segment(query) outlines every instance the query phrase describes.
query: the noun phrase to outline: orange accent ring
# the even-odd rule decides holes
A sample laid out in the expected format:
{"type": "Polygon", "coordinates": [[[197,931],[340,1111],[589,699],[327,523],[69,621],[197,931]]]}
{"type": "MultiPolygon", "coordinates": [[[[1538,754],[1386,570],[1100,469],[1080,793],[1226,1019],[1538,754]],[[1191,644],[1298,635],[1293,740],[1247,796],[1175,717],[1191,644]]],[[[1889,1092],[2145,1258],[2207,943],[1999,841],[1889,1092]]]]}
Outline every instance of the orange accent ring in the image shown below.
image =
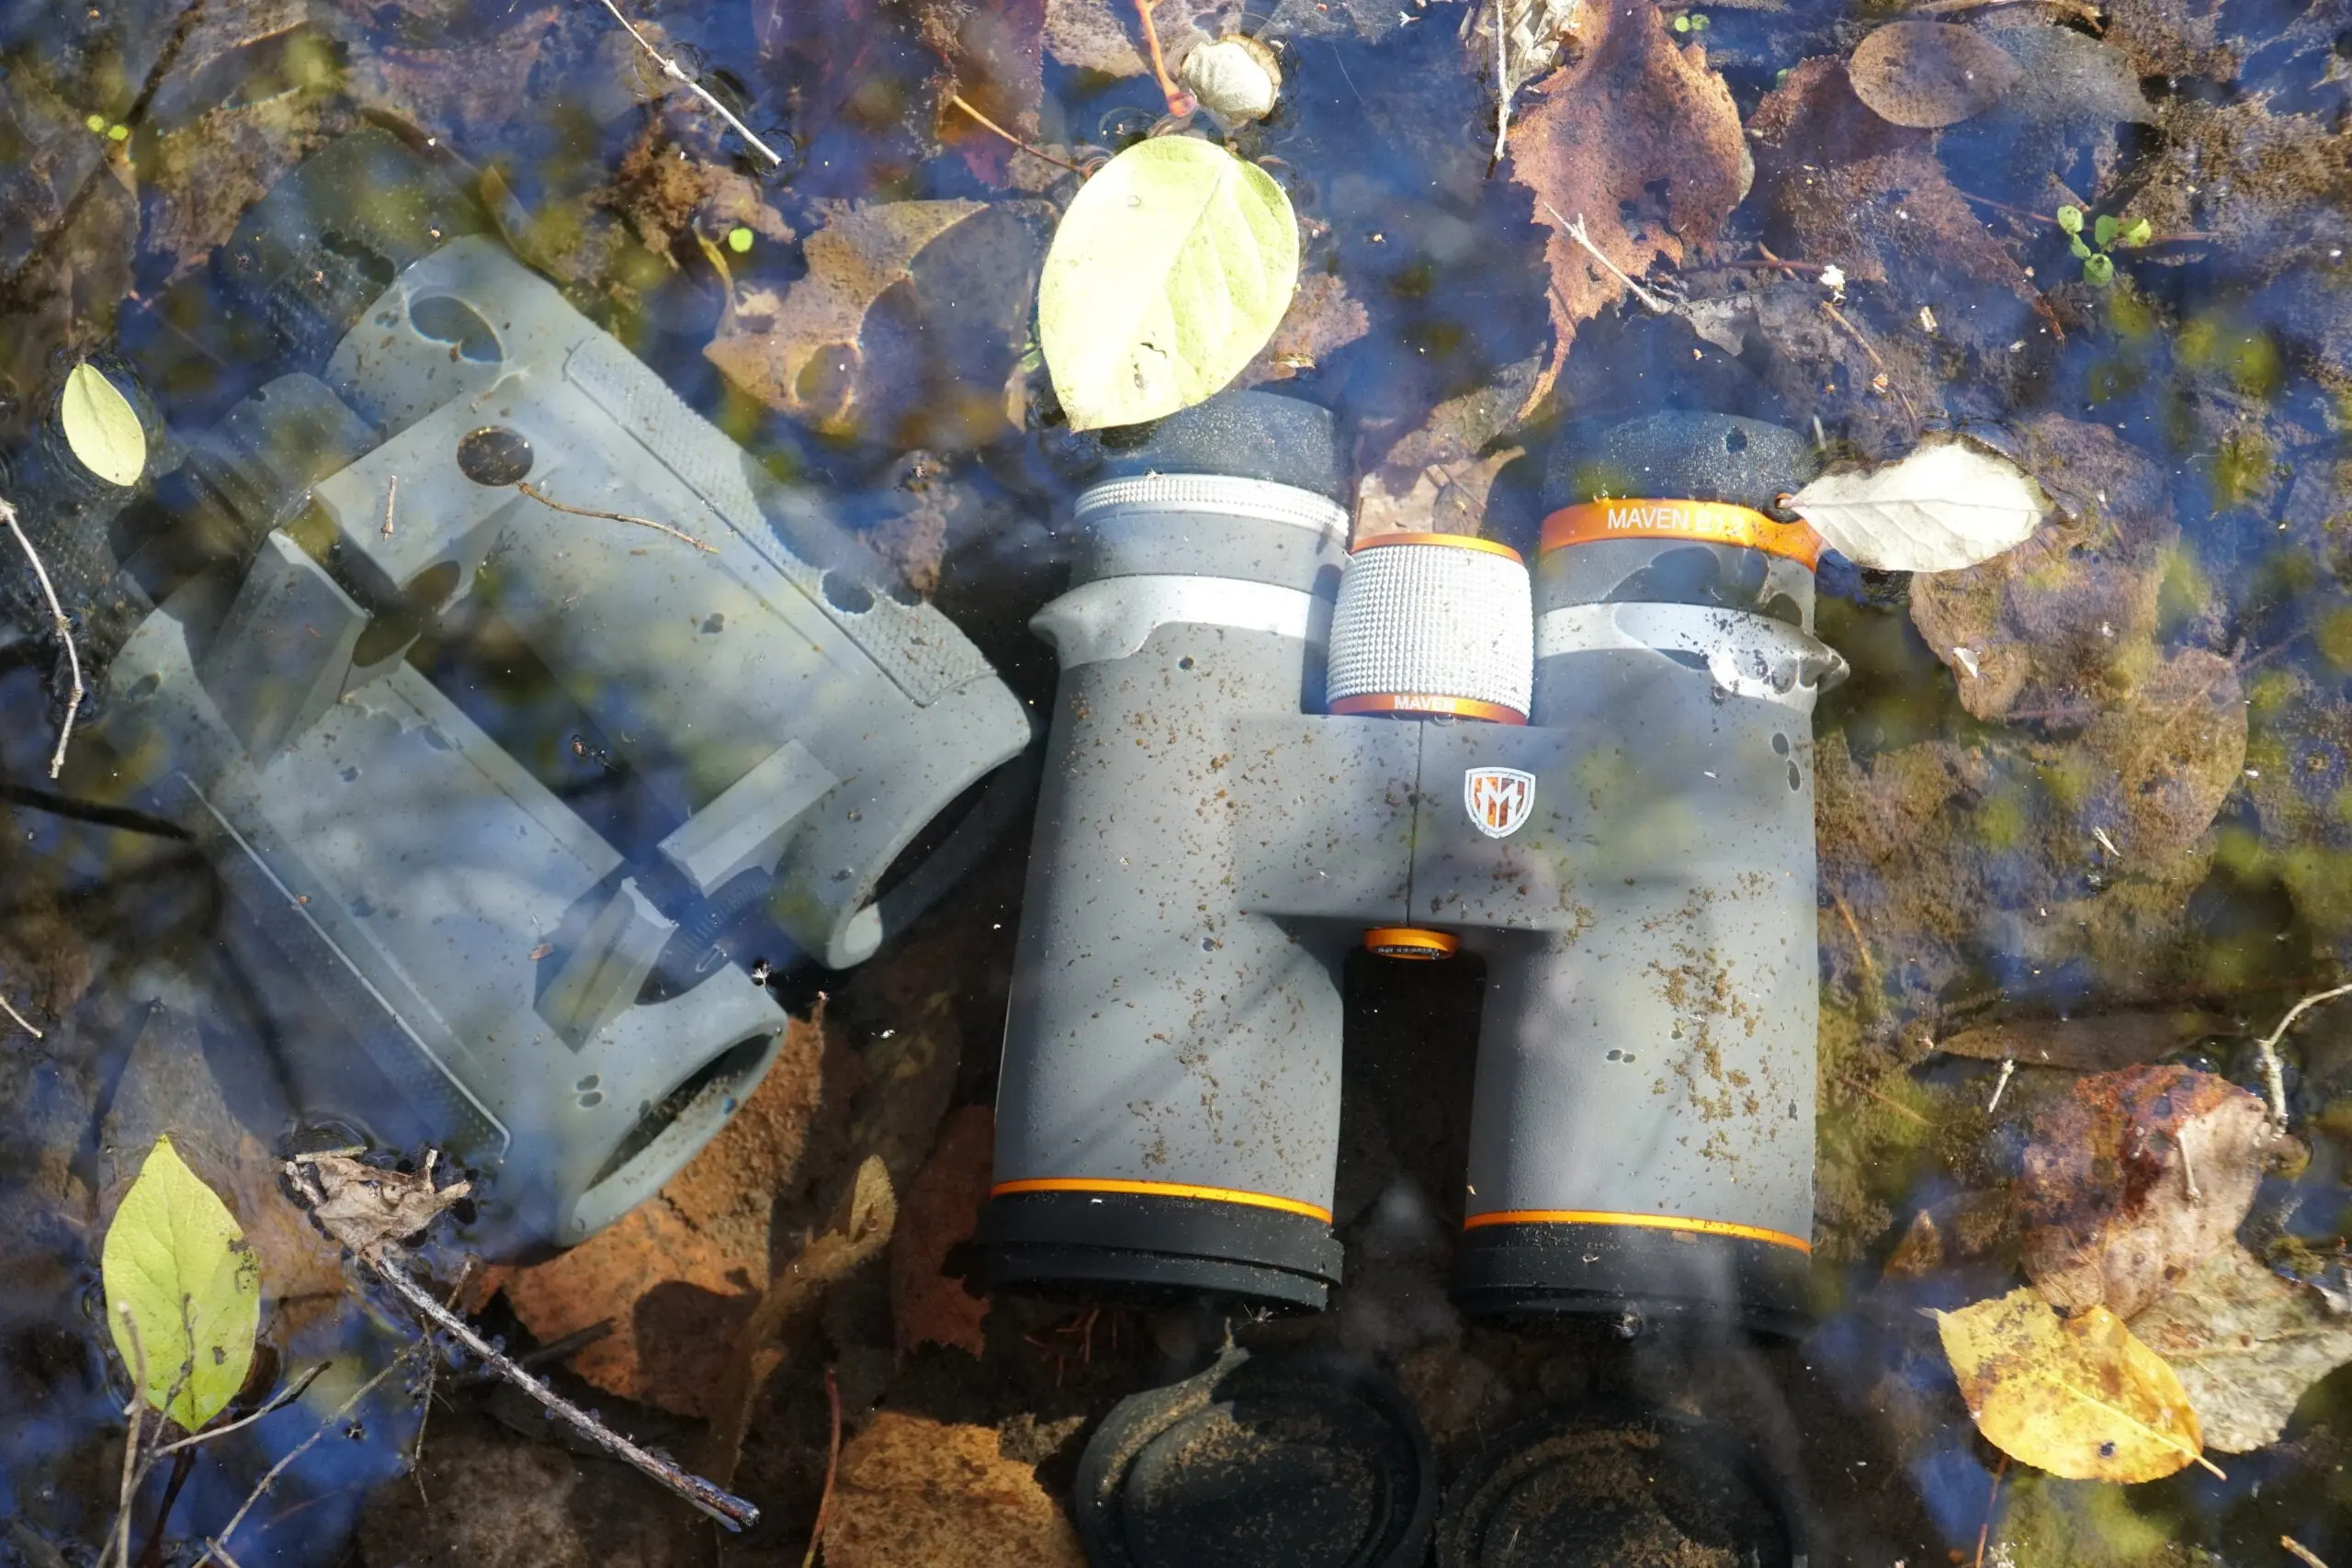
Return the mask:
{"type": "Polygon", "coordinates": [[[1271,1209],[1302,1215],[1329,1224],[1334,1217],[1329,1209],[1288,1198],[1218,1187],[1108,1179],[1046,1178],[1021,1179],[995,1184],[991,1190],[991,1197],[1036,1192],[1096,1192],[1171,1197],[1227,1202],[1271,1209]]]}
{"type": "Polygon", "coordinates": [[[1573,545],[1623,538],[1679,538],[1753,548],[1795,560],[1811,570],[1816,567],[1824,544],[1809,525],[1783,523],[1751,509],[1732,503],[1667,499],[1603,500],[1563,508],[1547,516],[1541,530],[1541,551],[1546,553],[1573,545]]]}
{"type": "Polygon", "coordinates": [[[1373,548],[1397,546],[1432,546],[1460,548],[1499,556],[1515,563],[1523,564],[1523,558],[1515,550],[1500,543],[1468,535],[1413,532],[1379,535],[1351,546],[1351,554],[1373,548]]]}
{"type": "Polygon", "coordinates": [[[1478,699],[1427,694],[1363,694],[1333,700],[1328,706],[1333,715],[1400,714],[1440,715],[1477,719],[1500,724],[1524,726],[1528,716],[1501,705],[1478,699]]]}
{"type": "Polygon", "coordinates": [[[1463,1222],[1465,1230],[1501,1224],[1582,1224],[1662,1229],[1747,1239],[1791,1248],[1809,1256],[1812,1249],[1809,1240],[1787,1233],[1726,1222],[1667,1215],[1579,1211],[1517,1210],[1485,1213],[1469,1216],[1463,1222]]]}
{"type": "Polygon", "coordinates": [[[1363,942],[1365,949],[1380,956],[1416,961],[1441,960],[1453,956],[1459,948],[1459,940],[1449,933],[1419,928],[1374,928],[1364,932],[1363,942]]]}

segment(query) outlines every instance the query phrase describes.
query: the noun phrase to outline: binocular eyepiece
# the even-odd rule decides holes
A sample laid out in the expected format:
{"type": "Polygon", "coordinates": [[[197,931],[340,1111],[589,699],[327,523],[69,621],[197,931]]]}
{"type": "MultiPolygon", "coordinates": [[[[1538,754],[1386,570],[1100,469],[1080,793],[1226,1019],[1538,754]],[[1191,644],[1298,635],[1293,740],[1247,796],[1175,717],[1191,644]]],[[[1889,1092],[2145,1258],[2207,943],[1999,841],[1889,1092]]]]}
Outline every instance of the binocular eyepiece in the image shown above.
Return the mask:
{"type": "Polygon", "coordinates": [[[1811,708],[1846,666],[1811,634],[1816,537],[1770,513],[1809,462],[1799,437],[1749,419],[1668,413],[1566,441],[1535,563],[1481,537],[1406,533],[1349,545],[1333,422],[1295,400],[1244,392],[1173,421],[1080,499],[1074,583],[1033,621],[1061,665],[1008,1016],[993,1190],[983,1231],[997,1281],[1114,1283],[1320,1306],[1341,1269],[1331,1210],[1340,1120],[1343,963],[1353,947],[1403,961],[1479,955],[1486,978],[1454,1292],[1470,1310],[1708,1315],[1786,1330],[1807,1311],[1817,1010],[1811,708]]]}

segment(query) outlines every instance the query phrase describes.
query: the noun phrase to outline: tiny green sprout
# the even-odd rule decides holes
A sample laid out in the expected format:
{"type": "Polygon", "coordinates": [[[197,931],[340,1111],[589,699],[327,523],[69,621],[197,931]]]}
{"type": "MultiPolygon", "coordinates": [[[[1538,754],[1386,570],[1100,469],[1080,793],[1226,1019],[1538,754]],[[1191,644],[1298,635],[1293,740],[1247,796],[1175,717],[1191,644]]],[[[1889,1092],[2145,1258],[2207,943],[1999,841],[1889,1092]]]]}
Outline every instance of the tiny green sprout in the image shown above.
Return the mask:
{"type": "Polygon", "coordinates": [[[2070,237],[2070,253],[2078,259],[2086,260],[2094,254],[2090,245],[2078,235],[2070,237]]]}
{"type": "Polygon", "coordinates": [[[104,134],[107,123],[104,116],[93,113],[85,117],[85,123],[86,129],[94,134],[104,134]]]}
{"type": "Polygon", "coordinates": [[[109,140],[118,142],[127,142],[130,133],[128,125],[117,123],[108,127],[106,133],[109,140]]]}
{"type": "Polygon", "coordinates": [[[748,254],[752,247],[754,237],[753,231],[747,227],[738,225],[727,234],[727,243],[729,249],[738,254],[748,254]]]}
{"type": "Polygon", "coordinates": [[[2091,255],[2083,261],[2085,281],[2102,288],[2111,286],[2114,278],[2114,263],[2110,256],[2103,253],[2091,255]]]}
{"type": "Polygon", "coordinates": [[[2112,215],[2101,214],[2095,220],[2094,231],[2097,243],[2102,250],[2111,248],[2122,229],[2120,220],[2112,215]]]}
{"type": "Polygon", "coordinates": [[[2070,235],[2079,235],[2084,226],[2085,215],[2080,208],[2069,204],[2059,207],[2054,217],[2060,229],[2070,235]]]}
{"type": "Polygon", "coordinates": [[[1702,13],[1694,13],[1691,17],[1691,30],[1695,32],[1706,30],[1712,25],[1708,16],[1702,13]]]}
{"type": "Polygon", "coordinates": [[[1679,33],[1687,34],[1692,30],[1692,20],[1687,13],[1674,17],[1672,24],[1673,29],[1679,33]]]}
{"type": "Polygon", "coordinates": [[[2134,221],[2130,228],[2122,233],[2121,242],[2125,246],[2136,248],[2149,243],[2153,236],[2153,229],[2149,219],[2143,218],[2134,221]]]}

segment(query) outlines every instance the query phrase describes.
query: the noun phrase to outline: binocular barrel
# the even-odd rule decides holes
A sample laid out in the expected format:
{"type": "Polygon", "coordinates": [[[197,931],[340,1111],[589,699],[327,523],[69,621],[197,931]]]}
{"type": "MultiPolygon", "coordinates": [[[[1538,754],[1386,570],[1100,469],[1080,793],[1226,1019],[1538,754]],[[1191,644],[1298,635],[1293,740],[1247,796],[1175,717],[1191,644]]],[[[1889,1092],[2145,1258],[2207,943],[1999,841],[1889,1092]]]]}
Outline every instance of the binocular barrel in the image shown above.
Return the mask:
{"type": "MultiPolygon", "coordinates": [[[[1401,536],[1367,541],[1340,566],[1334,490],[1175,472],[1100,485],[1079,503],[1085,559],[1141,558],[1144,536],[1195,542],[1132,577],[1088,576],[1037,618],[1064,661],[1008,1021],[995,1186],[986,1228],[997,1279],[1189,1286],[1318,1306],[1340,1270],[1329,1216],[1340,1104],[1340,963],[1356,943],[1393,958],[1481,957],[1486,985],[1455,1294],[1473,1310],[1713,1314],[1785,1328],[1806,1310],[1816,977],[1810,708],[1844,665],[1811,636],[1813,535],[1766,514],[1771,501],[1743,476],[1803,467],[1803,445],[1776,428],[1725,417],[1665,415],[1592,441],[1613,490],[1637,485],[1659,499],[1571,503],[1549,518],[1533,575],[1500,545],[1456,536],[1401,536]]],[[[1261,419],[1308,420],[1283,399],[1247,394],[1261,419]]]]}

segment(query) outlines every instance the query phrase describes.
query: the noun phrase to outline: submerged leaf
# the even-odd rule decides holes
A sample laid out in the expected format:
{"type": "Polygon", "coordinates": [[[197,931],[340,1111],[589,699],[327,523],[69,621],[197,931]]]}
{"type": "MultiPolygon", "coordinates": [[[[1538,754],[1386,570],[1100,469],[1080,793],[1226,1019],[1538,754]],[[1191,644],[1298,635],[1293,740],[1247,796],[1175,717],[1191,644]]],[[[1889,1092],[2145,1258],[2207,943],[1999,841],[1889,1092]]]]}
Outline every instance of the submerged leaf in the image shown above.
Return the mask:
{"type": "Polygon", "coordinates": [[[1057,395],[1074,430],[1141,423],[1200,403],[1230,383],[1267,342],[1286,310],[1297,283],[1299,247],[1295,220],[1287,197],[1266,173],[1203,141],[1173,135],[1143,141],[1124,151],[1088,182],[1069,205],[1046,259],[1039,296],[1040,342],[1057,395]]]}
{"type": "Polygon", "coordinates": [[[234,1397],[249,1372],[259,1318],[260,1283],[254,1253],[226,1205],[184,1163],[167,1138],[159,1138],[112,1219],[102,1247],[102,1271],[109,1325],[126,1366],[144,1368],[143,1388],[148,1403],[192,1432],[203,1427],[234,1397]]]}
{"type": "Polygon", "coordinates": [[[86,361],[76,365],[67,377],[59,411],[63,434],[74,455],[85,468],[110,485],[128,487],[136,483],[146,468],[147,438],[138,415],[121,391],[97,368],[86,361]]]}
{"type": "Polygon", "coordinates": [[[2037,1115],[2026,1151],[2018,1201],[2029,1230],[2023,1254],[2024,1269],[2047,1299],[2068,1309],[2101,1304],[2127,1317],[2155,1301],[2231,1238],[2251,1207],[2275,1134],[2259,1099],[2225,1079],[2177,1066],[2134,1067],[2076,1080],[2071,1094],[2037,1115]]]}
{"type": "Polygon", "coordinates": [[[1893,124],[1921,129],[1941,128],[1970,118],[1996,103],[2020,74],[2017,62],[1986,34],[1962,26],[1928,21],[1896,21],[1877,28],[1856,49],[1847,69],[1855,92],[1865,105],[1893,124]]]}
{"type": "Polygon", "coordinates": [[[2202,1442],[2197,1416],[2172,1369],[2104,1307],[2064,1319],[2030,1287],[1951,1313],[1931,1313],[1971,1415],[1985,1438],[2012,1457],[2067,1479],[2140,1483],[2170,1474],[2199,1460],[2202,1442]]]}
{"type": "Polygon", "coordinates": [[[1958,440],[1921,447],[1894,464],[1864,472],[1824,476],[1801,490],[1787,505],[1815,526],[1826,541],[1859,566],[1885,570],[1939,571],[1969,567],[1998,555],[2029,538],[2042,521],[2043,499],[2032,483],[2013,463],[1958,440]]]}
{"type": "Polygon", "coordinates": [[[2218,1251],[2169,1295],[2132,1320],[2132,1332],[2175,1367],[2211,1447],[2225,1452],[2248,1452],[2278,1440],[2308,1387],[2352,1359],[2352,1318],[2335,1314],[2317,1290],[2281,1278],[2234,1242],[2218,1251]]]}

